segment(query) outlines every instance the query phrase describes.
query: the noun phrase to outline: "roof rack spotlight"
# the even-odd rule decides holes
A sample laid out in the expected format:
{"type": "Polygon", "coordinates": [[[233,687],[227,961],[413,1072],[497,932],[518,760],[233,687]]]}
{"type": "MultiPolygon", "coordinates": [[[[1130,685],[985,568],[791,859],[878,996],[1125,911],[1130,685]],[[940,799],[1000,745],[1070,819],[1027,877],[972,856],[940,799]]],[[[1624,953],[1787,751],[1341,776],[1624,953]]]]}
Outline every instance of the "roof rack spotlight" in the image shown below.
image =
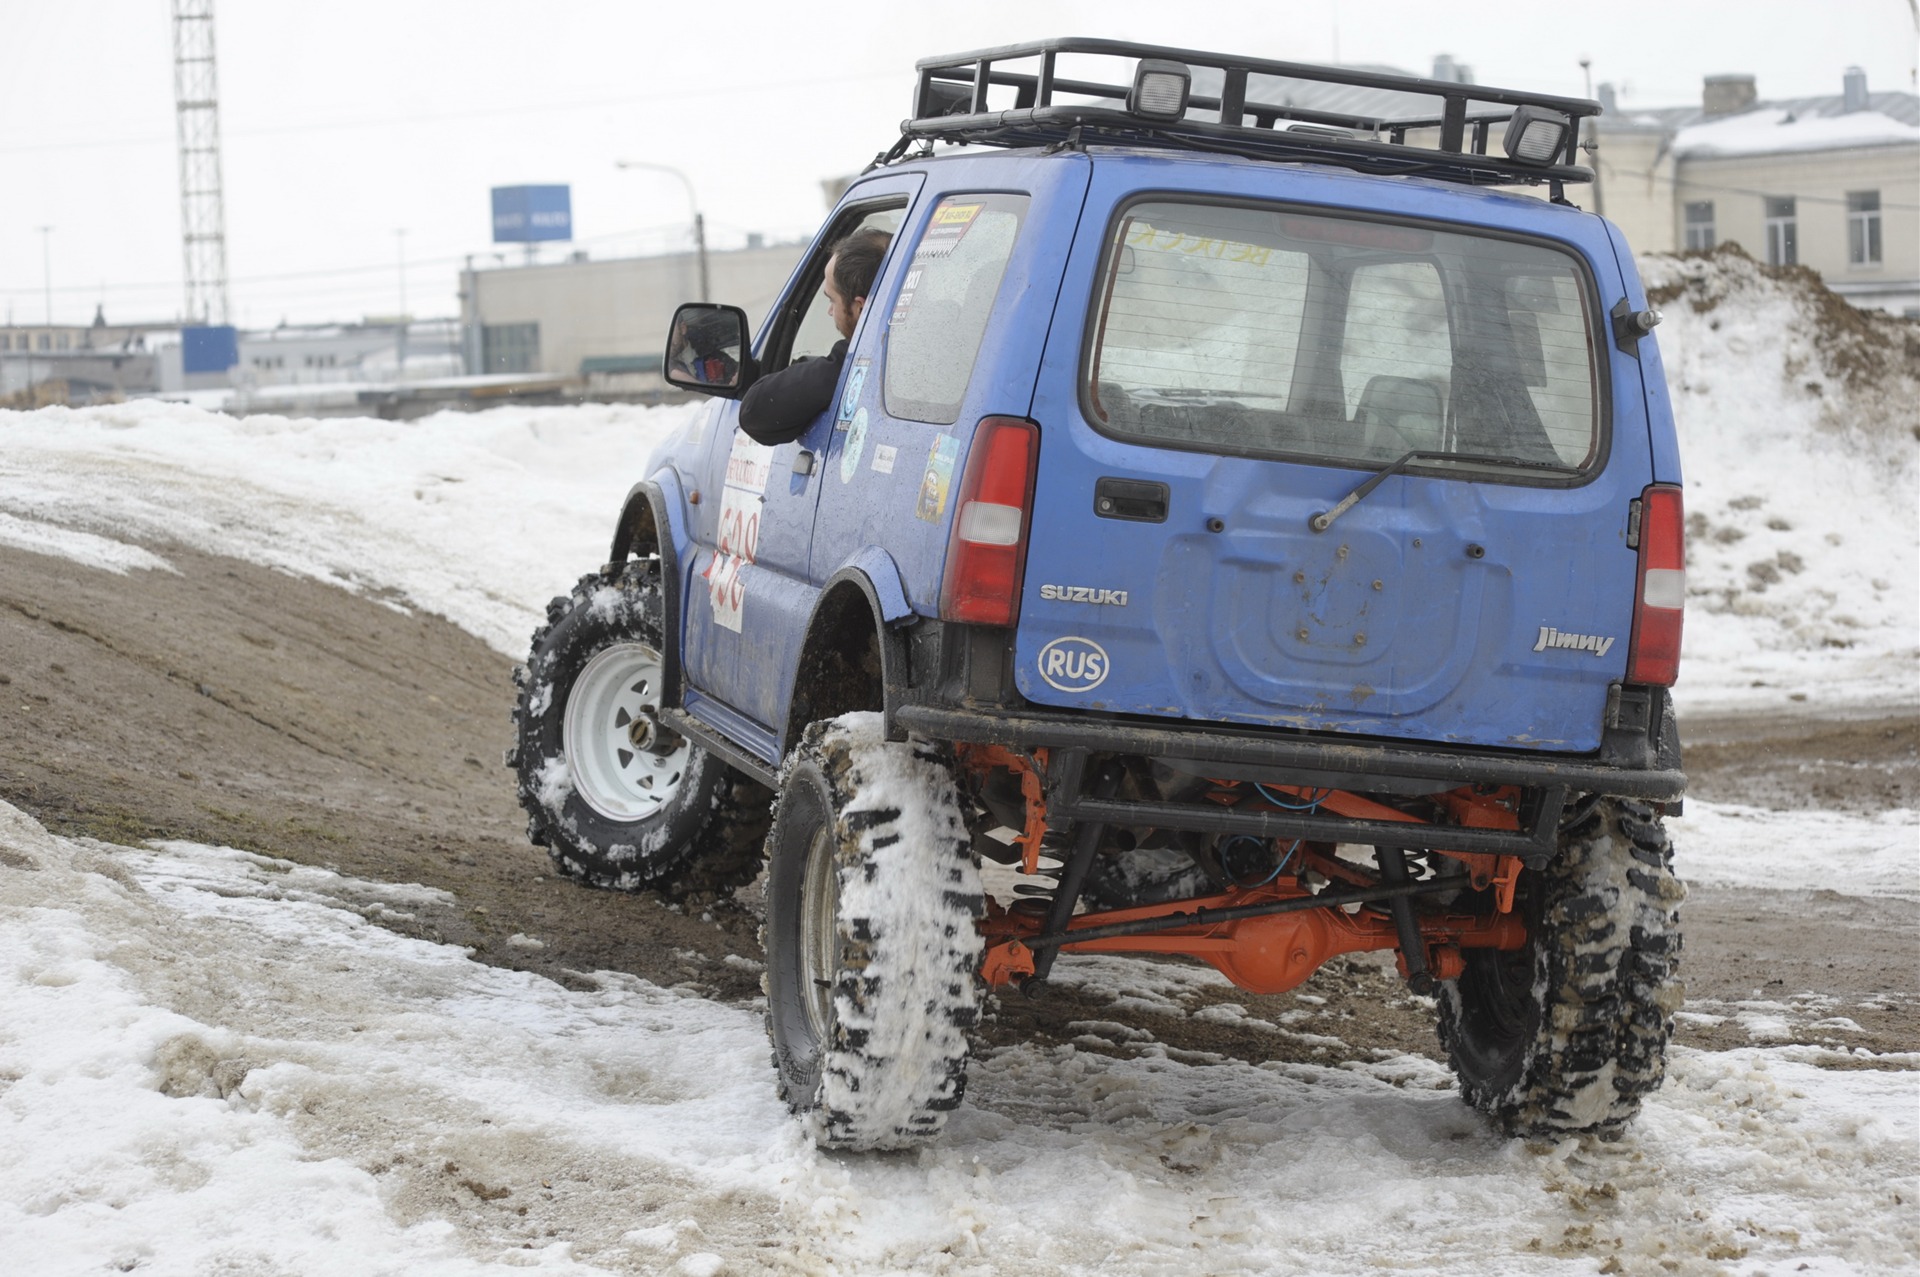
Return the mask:
{"type": "Polygon", "coordinates": [[[1509,158],[1521,162],[1542,164],[1551,163],[1564,149],[1569,128],[1569,119],[1565,114],[1533,105],[1521,105],[1515,109],[1503,139],[1503,148],[1509,158]]]}
{"type": "Polygon", "coordinates": [[[1147,119],[1169,122],[1181,120],[1187,109],[1191,80],[1191,71],[1184,63],[1162,59],[1143,58],[1139,63],[1127,101],[1127,112],[1147,119]]]}

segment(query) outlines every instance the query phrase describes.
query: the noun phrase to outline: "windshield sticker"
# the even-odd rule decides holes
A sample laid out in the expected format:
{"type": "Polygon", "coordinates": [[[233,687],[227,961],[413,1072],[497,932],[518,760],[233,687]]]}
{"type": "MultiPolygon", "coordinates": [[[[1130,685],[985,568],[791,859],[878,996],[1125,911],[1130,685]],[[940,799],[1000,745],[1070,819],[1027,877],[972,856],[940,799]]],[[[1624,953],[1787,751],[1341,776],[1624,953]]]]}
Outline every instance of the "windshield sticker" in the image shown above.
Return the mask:
{"type": "Polygon", "coordinates": [[[1036,664],[1038,673],[1047,684],[1062,692],[1075,693],[1091,691],[1103,682],[1111,667],[1111,661],[1104,649],[1097,642],[1078,636],[1065,636],[1054,640],[1041,649],[1036,664]]]}
{"type": "Polygon", "coordinates": [[[720,515],[718,544],[714,555],[701,575],[707,582],[711,610],[716,623],[736,633],[741,633],[745,592],[744,567],[755,561],[763,494],[772,471],[773,447],[756,443],[743,432],[736,432],[727,464],[720,515]]]}
{"type": "Polygon", "coordinates": [[[918,492],[915,510],[916,518],[929,522],[938,522],[944,514],[950,493],[953,468],[957,457],[958,439],[942,434],[937,436],[930,449],[929,458],[918,492]]]}
{"type": "Polygon", "coordinates": [[[869,360],[864,358],[854,362],[848,372],[847,381],[840,400],[835,429],[846,429],[853,417],[862,397],[868,373],[869,360]]]}
{"type": "Polygon", "coordinates": [[[923,270],[916,266],[908,270],[896,300],[895,308],[889,320],[890,325],[900,323],[905,319],[923,275],[923,270]]]}
{"type": "Polygon", "coordinates": [[[961,204],[943,202],[934,212],[914,255],[913,263],[916,267],[927,261],[941,259],[950,256],[985,205],[980,202],[961,204]]]}
{"type": "Polygon", "coordinates": [[[867,410],[862,406],[854,414],[844,442],[840,462],[840,476],[843,483],[850,483],[859,467],[868,431],[869,420],[867,410]]]}
{"type": "Polygon", "coordinates": [[[871,468],[874,472],[885,474],[892,474],[898,449],[892,445],[877,445],[871,468]]]}
{"type": "Polygon", "coordinates": [[[1126,246],[1166,252],[1176,252],[1260,266],[1269,265],[1274,250],[1269,246],[1259,246],[1212,236],[1199,236],[1176,230],[1161,230],[1147,223],[1135,223],[1126,234],[1126,246]]]}

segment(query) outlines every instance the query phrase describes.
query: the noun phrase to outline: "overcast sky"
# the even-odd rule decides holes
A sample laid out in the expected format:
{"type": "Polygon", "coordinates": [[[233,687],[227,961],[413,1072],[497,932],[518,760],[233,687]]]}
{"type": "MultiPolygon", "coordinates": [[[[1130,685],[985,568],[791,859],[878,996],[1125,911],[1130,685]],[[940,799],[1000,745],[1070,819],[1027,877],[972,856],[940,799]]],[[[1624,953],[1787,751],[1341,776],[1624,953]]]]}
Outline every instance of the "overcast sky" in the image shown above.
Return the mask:
{"type": "MultiPolygon", "coordinates": [[[[1595,84],[1612,81],[1629,107],[1696,102],[1704,74],[1752,72],[1763,98],[1838,92],[1846,66],[1863,66],[1873,89],[1915,89],[1916,44],[1912,0],[1618,0],[1604,4],[1415,0],[1284,0],[1280,3],[982,0],[972,4],[831,6],[760,0],[670,6],[629,0],[216,0],[228,261],[235,322],[247,325],[353,318],[397,310],[404,271],[407,309],[419,316],[455,314],[458,263],[470,253],[491,260],[489,187],[530,181],[572,184],[576,245],[598,256],[689,244],[687,191],[671,175],[615,169],[619,158],[669,164],[688,175],[717,245],[737,244],[750,230],[781,238],[810,235],[824,214],[821,180],[856,171],[898,134],[917,57],[1063,34],[1097,35],[1293,60],[1383,64],[1427,75],[1437,54],[1452,54],[1486,84],[1582,96],[1584,56],[1595,84]]],[[[102,301],[111,322],[175,317],[184,301],[169,0],[0,0],[0,321],[43,323],[50,272],[53,322],[86,322],[102,301]]]]}

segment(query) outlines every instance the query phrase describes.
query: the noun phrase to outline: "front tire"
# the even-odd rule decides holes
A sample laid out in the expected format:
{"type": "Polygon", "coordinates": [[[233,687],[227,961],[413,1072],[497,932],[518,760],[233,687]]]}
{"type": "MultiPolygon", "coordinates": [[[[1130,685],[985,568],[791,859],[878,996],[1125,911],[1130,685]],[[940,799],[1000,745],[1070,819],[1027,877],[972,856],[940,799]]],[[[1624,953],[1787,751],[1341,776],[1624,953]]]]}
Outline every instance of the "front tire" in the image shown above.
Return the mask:
{"type": "Polygon", "coordinates": [[[779,1090],[821,1148],[860,1150],[906,1147],[935,1137],[964,1094],[970,1031],[979,1016],[978,970],[983,946],[976,925],[985,900],[951,768],[928,744],[885,742],[877,714],[854,714],[810,726],[789,758],[767,847],[765,993],[779,1090]]]}
{"type": "Polygon", "coordinates": [[[657,562],[630,563],[615,580],[591,573],[548,605],[548,624],[535,632],[528,663],[515,673],[521,690],[515,707],[516,742],[507,759],[518,775],[517,793],[529,816],[528,838],[547,849],[559,874],[590,885],[621,890],[657,889],[683,894],[727,891],[752,879],[758,871],[759,848],[768,824],[771,793],[660,721],[663,639],[657,562]]]}
{"type": "Polygon", "coordinates": [[[1658,814],[1640,802],[1602,798],[1562,832],[1560,852],[1546,868],[1522,873],[1520,905],[1528,922],[1529,943],[1518,951],[1469,950],[1463,976],[1439,986],[1439,1031],[1465,1100],[1515,1135],[1552,1138],[1582,1133],[1616,1137],[1662,1082],[1672,1019],[1684,996],[1676,974],[1681,941],[1677,910],[1685,891],[1671,870],[1672,849],[1658,814]]]}

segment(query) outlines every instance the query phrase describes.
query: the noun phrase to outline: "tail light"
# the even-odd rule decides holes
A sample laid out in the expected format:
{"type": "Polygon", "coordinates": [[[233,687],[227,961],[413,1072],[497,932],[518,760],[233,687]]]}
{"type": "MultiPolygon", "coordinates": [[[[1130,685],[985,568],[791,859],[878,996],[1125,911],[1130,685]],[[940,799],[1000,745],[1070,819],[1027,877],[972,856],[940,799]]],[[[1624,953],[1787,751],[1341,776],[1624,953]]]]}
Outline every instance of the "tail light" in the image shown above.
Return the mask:
{"type": "Polygon", "coordinates": [[[939,610],[943,620],[1005,626],[1016,620],[1024,565],[1033,469],[1037,453],[1038,431],[1034,423],[1018,418],[986,417],[978,424],[961,485],[949,542],[939,610]]]}
{"type": "Polygon", "coordinates": [[[1642,494],[1635,610],[1626,681],[1636,683],[1670,685],[1676,680],[1681,646],[1685,593],[1685,531],[1681,489],[1672,485],[1651,485],[1642,494]]]}

